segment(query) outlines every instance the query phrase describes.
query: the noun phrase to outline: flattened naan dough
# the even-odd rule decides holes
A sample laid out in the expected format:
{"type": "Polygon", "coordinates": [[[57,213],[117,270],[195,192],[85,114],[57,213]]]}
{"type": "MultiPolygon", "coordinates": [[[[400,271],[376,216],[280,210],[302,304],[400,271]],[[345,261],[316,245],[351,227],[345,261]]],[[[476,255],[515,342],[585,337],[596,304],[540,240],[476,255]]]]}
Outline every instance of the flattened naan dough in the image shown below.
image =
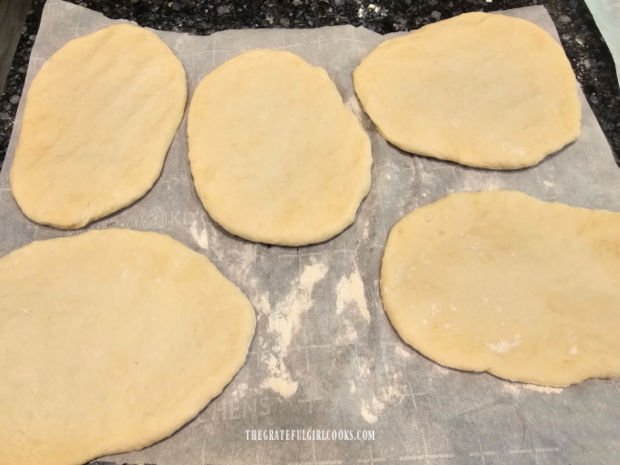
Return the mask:
{"type": "Polygon", "coordinates": [[[565,386],[595,377],[620,377],[620,213],[572,207],[564,204],[543,202],[521,193],[508,191],[485,192],[453,194],[433,204],[417,209],[398,222],[390,232],[385,249],[381,272],[381,293],[386,313],[403,340],[433,360],[450,367],[475,371],[487,371],[503,378],[548,386],[565,386]]]}
{"type": "Polygon", "coordinates": [[[324,241],[338,234],[354,221],[357,209],[370,188],[372,159],[369,139],[355,115],[344,105],[336,87],[323,68],[312,66],[291,52],[259,49],[243,53],[226,62],[207,75],[198,86],[192,99],[188,115],[189,157],[196,190],[208,214],[230,233],[253,241],[291,246],[304,245],[324,241]]]}
{"type": "Polygon", "coordinates": [[[23,213],[34,221],[64,229],[76,229],[114,212],[136,201],[149,190],[160,174],[167,151],[183,116],[187,93],[184,68],[172,52],[155,34],[145,29],[127,24],[118,24],[68,42],[45,63],[35,77],[28,91],[19,140],[10,174],[12,192],[23,213]]]}
{"type": "Polygon", "coordinates": [[[499,14],[468,13],[423,27],[407,35],[383,42],[364,59],[354,72],[355,90],[365,110],[383,136],[390,142],[406,151],[477,167],[500,169],[514,169],[533,165],[579,136],[581,112],[575,76],[562,47],[543,29],[528,21],[499,14]]]}
{"type": "Polygon", "coordinates": [[[4,465],[79,465],[97,456],[144,447],[166,437],[195,416],[212,399],[218,395],[244,363],[255,328],[254,311],[248,299],[203,256],[163,234],[111,229],[89,232],[78,236],[34,242],[0,259],[0,461],[4,465]]]}

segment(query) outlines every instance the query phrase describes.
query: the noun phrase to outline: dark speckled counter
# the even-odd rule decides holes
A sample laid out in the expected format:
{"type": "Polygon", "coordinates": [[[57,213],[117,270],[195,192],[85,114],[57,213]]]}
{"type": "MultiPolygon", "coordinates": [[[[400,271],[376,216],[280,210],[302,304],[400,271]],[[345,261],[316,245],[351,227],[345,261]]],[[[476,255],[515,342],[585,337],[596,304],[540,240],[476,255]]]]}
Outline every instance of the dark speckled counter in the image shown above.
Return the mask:
{"type": "MultiPolygon", "coordinates": [[[[411,30],[432,22],[470,11],[492,11],[541,4],[548,9],[559,32],[564,47],[579,81],[615,154],[616,160],[620,160],[620,92],[611,55],[588,9],[583,0],[468,0],[456,1],[434,0],[395,0],[391,1],[345,0],[270,0],[262,2],[235,2],[219,0],[68,0],[74,3],[101,12],[110,18],[131,20],[143,26],[164,30],[177,31],[203,35],[226,29],[243,28],[304,28],[348,24],[365,27],[380,33],[411,30]]],[[[4,159],[24,81],[31,49],[36,36],[45,0],[33,0],[0,101],[0,166],[4,159]]]]}

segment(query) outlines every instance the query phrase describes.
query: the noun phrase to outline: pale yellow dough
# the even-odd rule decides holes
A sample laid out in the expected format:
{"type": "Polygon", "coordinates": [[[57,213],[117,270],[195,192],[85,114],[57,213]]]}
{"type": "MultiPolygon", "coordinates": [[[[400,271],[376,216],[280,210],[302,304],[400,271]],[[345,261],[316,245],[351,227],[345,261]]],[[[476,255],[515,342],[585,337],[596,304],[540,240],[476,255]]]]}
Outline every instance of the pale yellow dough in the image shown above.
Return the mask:
{"type": "Polygon", "coordinates": [[[563,204],[543,202],[521,193],[508,191],[490,191],[475,193],[459,193],[414,211],[397,223],[388,236],[381,271],[381,293],[386,313],[403,340],[434,361],[458,369],[489,372],[506,379],[548,386],[565,386],[591,378],[620,377],[620,213],[572,207],[563,204]]]}
{"type": "Polygon", "coordinates": [[[560,149],[579,136],[581,112],[575,76],[563,49],[546,31],[529,21],[498,14],[468,13],[423,27],[405,36],[385,41],[370,53],[354,71],[354,86],[362,105],[382,135],[390,142],[406,151],[477,167],[499,169],[515,169],[536,164],[549,154],[560,149]]]}
{"type": "Polygon", "coordinates": [[[145,29],[127,24],[118,24],[68,42],[45,63],[35,77],[28,91],[19,140],[10,174],[12,193],[25,215],[34,221],[65,229],[80,228],[92,221],[112,213],[136,201],[148,191],[160,174],[167,151],[183,116],[187,93],[184,68],[172,52],[155,34],[145,29]]]}
{"type": "Polygon", "coordinates": [[[203,256],[164,234],[112,229],[88,232],[82,235],[32,243],[0,259],[0,465],[79,465],[97,456],[144,447],[169,435],[196,415],[212,399],[218,395],[244,363],[255,328],[254,311],[248,299],[203,256]]]}
{"type": "Polygon", "coordinates": [[[188,115],[189,157],[196,190],[208,214],[230,233],[253,241],[294,246],[324,241],[339,233],[354,221],[357,209],[370,188],[372,158],[369,139],[356,117],[344,104],[336,87],[323,68],[312,66],[293,53],[273,50],[252,50],[227,61],[210,73],[200,82],[192,99],[188,115]]]}

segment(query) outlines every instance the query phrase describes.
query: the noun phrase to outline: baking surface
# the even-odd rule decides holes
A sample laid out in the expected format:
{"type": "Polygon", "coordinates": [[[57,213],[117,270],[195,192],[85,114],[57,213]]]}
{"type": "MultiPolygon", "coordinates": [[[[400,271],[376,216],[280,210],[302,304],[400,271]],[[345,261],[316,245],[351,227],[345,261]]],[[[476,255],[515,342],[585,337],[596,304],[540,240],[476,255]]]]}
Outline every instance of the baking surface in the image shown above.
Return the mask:
{"type": "MultiPolygon", "coordinates": [[[[500,380],[487,374],[466,373],[440,367],[402,343],[390,325],[382,309],[377,283],[384,242],[391,226],[410,210],[461,190],[516,189],[544,200],[555,200],[574,205],[620,211],[620,174],[610,149],[582,94],[582,134],[577,142],[533,168],[512,172],[484,171],[406,154],[385,143],[364,115],[362,119],[372,139],[374,163],[371,190],[351,227],[329,242],[304,248],[267,247],[232,237],[211,221],[194,193],[188,164],[184,121],[167,157],[161,178],[143,199],[117,214],[93,224],[90,228],[125,227],[166,233],[204,254],[251,299],[257,313],[257,330],[247,362],[225,391],[195,419],[172,437],[142,451],[105,458],[100,462],[168,465],[304,463],[329,464],[351,463],[492,464],[609,465],[620,462],[620,381],[593,380],[561,390],[541,389],[500,380]],[[375,430],[375,441],[246,441],[246,430],[271,428],[375,430]]],[[[262,30],[224,31],[205,37],[155,31],[179,57],[188,75],[190,96],[200,79],[214,67],[242,51],[259,47],[285,49],[297,53],[311,63],[325,67],[348,105],[360,114],[350,78],[354,66],[384,38],[363,28],[342,26],[309,30],[262,30]]],[[[68,40],[114,23],[100,14],[57,0],[48,0],[28,70],[26,88],[45,59],[68,40]]],[[[22,215],[10,194],[8,178],[23,109],[22,100],[0,180],[0,255],[35,240],[74,234],[32,224],[22,215]]],[[[555,33],[552,22],[543,7],[530,7],[508,12],[529,19],[555,33]]]]}

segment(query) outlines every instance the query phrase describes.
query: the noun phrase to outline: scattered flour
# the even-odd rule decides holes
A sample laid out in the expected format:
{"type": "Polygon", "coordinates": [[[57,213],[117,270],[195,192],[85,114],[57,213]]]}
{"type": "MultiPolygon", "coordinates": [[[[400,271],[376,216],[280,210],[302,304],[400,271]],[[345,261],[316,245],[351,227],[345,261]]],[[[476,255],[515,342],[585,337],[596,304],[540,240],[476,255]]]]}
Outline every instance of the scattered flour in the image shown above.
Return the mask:
{"type": "Polygon", "coordinates": [[[514,337],[514,340],[511,342],[504,339],[494,343],[486,342],[485,345],[495,352],[501,354],[508,353],[513,349],[521,344],[520,334],[517,333],[514,337]]]}
{"type": "Polygon", "coordinates": [[[535,392],[551,394],[558,394],[563,392],[564,388],[549,387],[541,386],[530,384],[524,384],[523,387],[524,388],[535,392]]]}
{"type": "Polygon", "coordinates": [[[347,276],[343,276],[338,282],[336,290],[337,297],[336,306],[336,312],[339,316],[346,308],[354,308],[366,322],[370,322],[370,314],[368,308],[363,281],[356,264],[353,272],[347,276]]]}
{"type": "Polygon", "coordinates": [[[502,179],[491,173],[488,173],[492,175],[488,177],[487,173],[482,174],[473,171],[467,173],[462,179],[463,185],[461,189],[465,191],[498,190],[505,188],[505,183],[502,179]]]}
{"type": "Polygon", "coordinates": [[[503,382],[502,385],[502,390],[508,393],[515,395],[519,395],[521,391],[519,385],[514,383],[508,382],[503,382]]]}
{"type": "Polygon", "coordinates": [[[353,95],[345,102],[345,106],[349,109],[360,119],[362,119],[364,115],[364,113],[362,110],[358,100],[356,96],[354,95],[353,95]]]}
{"type": "Polygon", "coordinates": [[[267,315],[271,312],[271,308],[269,302],[269,296],[270,296],[269,292],[265,292],[265,293],[259,296],[256,300],[255,304],[254,304],[256,309],[258,310],[259,314],[266,315],[267,315]]]}
{"type": "Polygon", "coordinates": [[[377,367],[373,367],[371,358],[374,355],[362,356],[358,355],[357,360],[358,372],[356,378],[357,384],[350,380],[350,391],[352,395],[352,400],[356,401],[359,405],[361,417],[368,423],[375,423],[379,418],[383,411],[390,405],[400,401],[404,398],[408,390],[406,383],[403,382],[401,371],[391,371],[386,374],[378,375],[375,371],[377,367]]]}
{"type": "Polygon", "coordinates": [[[400,401],[404,398],[406,388],[401,382],[399,374],[395,374],[392,379],[386,385],[379,388],[375,394],[361,400],[360,409],[360,414],[365,421],[369,423],[375,423],[379,418],[381,414],[387,406],[395,402],[400,401]]]}
{"type": "Polygon", "coordinates": [[[371,374],[370,363],[368,359],[364,358],[358,356],[358,365],[359,375],[361,379],[362,377],[362,381],[366,381],[366,379],[370,377],[371,374]]]}
{"type": "Polygon", "coordinates": [[[254,266],[256,262],[257,244],[250,242],[238,241],[234,248],[228,246],[223,242],[229,240],[221,234],[214,234],[209,238],[205,228],[204,232],[199,232],[197,227],[193,226],[189,229],[195,241],[200,244],[201,237],[207,238],[206,242],[203,241],[201,246],[210,247],[209,249],[216,259],[223,267],[222,272],[233,282],[251,284],[256,282],[254,266]]]}
{"type": "Polygon", "coordinates": [[[394,350],[396,355],[397,355],[401,358],[403,358],[407,359],[411,357],[411,352],[401,344],[397,344],[399,345],[396,345],[394,350]]]}
{"type": "MultiPolygon", "coordinates": [[[[360,413],[366,422],[371,423],[375,423],[378,419],[378,417],[371,409],[368,402],[366,400],[362,400],[360,413]]],[[[377,399],[373,397],[374,405],[375,403],[375,408],[378,403],[377,399]]],[[[385,407],[381,404],[381,411],[385,407]]]]}
{"type": "Polygon", "coordinates": [[[271,375],[265,378],[261,384],[260,387],[268,389],[282,396],[287,398],[296,393],[298,386],[298,382],[293,380],[288,370],[282,361],[277,359],[272,354],[267,365],[271,375]]]}
{"type": "Polygon", "coordinates": [[[517,383],[503,382],[502,387],[504,391],[514,395],[520,395],[523,389],[525,389],[536,392],[550,394],[558,394],[563,392],[563,388],[546,387],[530,384],[517,383]]]}
{"type": "Polygon", "coordinates": [[[235,282],[247,282],[253,274],[254,269],[254,265],[256,261],[256,244],[252,243],[241,243],[235,249],[227,251],[229,254],[226,260],[232,265],[227,268],[227,276],[235,282]]]}
{"type": "Polygon", "coordinates": [[[370,225],[368,220],[367,219],[364,223],[363,227],[362,236],[363,240],[367,240],[369,237],[369,235],[370,225]]]}
{"type": "Polygon", "coordinates": [[[349,319],[342,319],[340,322],[341,328],[338,333],[335,343],[338,345],[350,344],[356,340],[358,336],[358,334],[354,326],[349,319]]]}
{"type": "Polygon", "coordinates": [[[349,389],[351,394],[355,394],[357,390],[357,387],[354,381],[353,380],[349,380],[350,389],[349,389]]]}
{"type": "Polygon", "coordinates": [[[433,363],[432,370],[437,373],[441,375],[446,375],[450,373],[450,370],[436,363],[433,363]]]}
{"type": "Polygon", "coordinates": [[[193,221],[190,227],[190,233],[193,239],[200,248],[205,250],[209,248],[209,242],[208,233],[206,227],[204,226],[199,230],[197,222],[193,221]]]}
{"type": "Polygon", "coordinates": [[[234,389],[231,394],[232,398],[236,400],[245,397],[246,393],[247,393],[248,387],[247,383],[236,383],[234,389]]]}
{"type": "Polygon", "coordinates": [[[315,285],[324,278],[328,270],[327,266],[322,263],[313,262],[305,267],[301,275],[293,284],[291,289],[282,301],[276,303],[275,307],[269,308],[268,303],[263,298],[259,305],[261,312],[267,316],[268,322],[267,332],[274,341],[271,351],[267,350],[265,341],[261,345],[261,349],[265,349],[262,356],[262,361],[266,364],[269,375],[261,382],[261,387],[270,389],[284,397],[290,397],[297,391],[298,383],[292,379],[284,360],[288,353],[289,346],[294,335],[299,328],[301,317],[312,305],[312,293],[315,285]]]}

